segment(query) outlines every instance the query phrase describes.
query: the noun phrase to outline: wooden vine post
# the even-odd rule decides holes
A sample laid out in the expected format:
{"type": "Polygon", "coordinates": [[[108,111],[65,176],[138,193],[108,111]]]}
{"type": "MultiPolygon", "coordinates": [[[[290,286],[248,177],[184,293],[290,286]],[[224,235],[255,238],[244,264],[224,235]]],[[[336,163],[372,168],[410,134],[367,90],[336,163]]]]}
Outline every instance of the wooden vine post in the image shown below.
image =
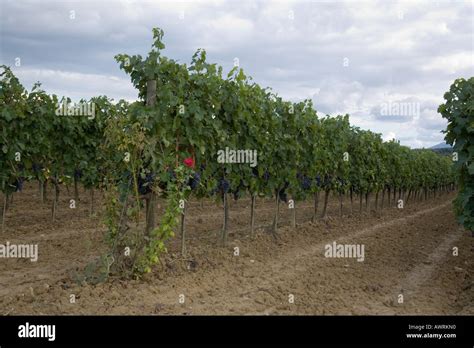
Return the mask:
{"type": "Polygon", "coordinates": [[[296,201],[294,198],[292,204],[293,204],[292,211],[292,227],[295,228],[296,228],[296,208],[295,203],[296,205],[296,201]]]}
{"type": "Polygon", "coordinates": [[[93,216],[94,212],[94,188],[91,188],[90,193],[90,216],[93,216]]]}
{"type": "Polygon", "coordinates": [[[41,197],[42,199],[42,203],[45,203],[47,199],[47,193],[48,183],[48,179],[47,179],[43,181],[42,186],[42,193],[41,197]]]}
{"type": "Polygon", "coordinates": [[[340,211],[339,214],[341,218],[343,215],[343,195],[342,190],[340,190],[339,195],[339,209],[340,211]]]}
{"type": "Polygon", "coordinates": [[[74,198],[77,203],[79,200],[79,193],[78,184],[78,180],[75,174],[74,177],[74,198]]]}
{"type": "Polygon", "coordinates": [[[350,214],[352,217],[353,213],[353,188],[351,185],[350,190],[350,214]]]}
{"type": "Polygon", "coordinates": [[[384,200],[385,192],[385,188],[382,189],[381,205],[381,210],[383,210],[384,206],[384,200]]]}
{"type": "Polygon", "coordinates": [[[319,203],[319,197],[320,191],[318,190],[314,195],[314,210],[312,218],[312,222],[316,222],[317,216],[318,207],[319,203]]]}
{"type": "Polygon", "coordinates": [[[224,220],[222,234],[222,242],[223,246],[225,246],[227,242],[228,228],[228,224],[229,210],[227,193],[223,192],[224,215],[224,220]]]}
{"type": "Polygon", "coordinates": [[[6,215],[8,200],[8,196],[6,192],[4,192],[4,202],[2,212],[2,232],[4,232],[4,226],[6,215]]]}
{"type": "Polygon", "coordinates": [[[276,195],[275,204],[275,212],[272,229],[273,234],[276,235],[276,234],[278,230],[279,212],[280,199],[279,198],[279,190],[274,191],[276,192],[275,197],[276,195]]]}
{"type": "MultiPolygon", "coordinates": [[[[145,196],[146,212],[146,226],[145,231],[148,236],[155,227],[155,217],[156,195],[154,191],[152,190],[149,195],[145,196]]],[[[156,102],[156,93],[157,83],[155,79],[147,81],[146,105],[150,107],[155,106],[156,102]]]]}
{"type": "Polygon", "coordinates": [[[255,219],[255,208],[256,198],[256,194],[252,194],[251,205],[251,216],[250,220],[251,230],[251,236],[253,239],[254,235],[255,219]]]}
{"type": "Polygon", "coordinates": [[[379,210],[378,209],[379,196],[379,192],[378,188],[376,192],[375,203],[375,211],[379,210]]]}
{"type": "Polygon", "coordinates": [[[181,222],[180,226],[181,238],[181,252],[182,256],[185,256],[186,251],[185,242],[185,221],[186,203],[184,202],[182,202],[183,205],[181,215],[181,222]]]}
{"type": "Polygon", "coordinates": [[[330,189],[326,189],[325,191],[324,204],[322,214],[321,213],[321,218],[324,219],[327,217],[327,210],[328,202],[330,191],[330,189]]]}
{"type": "Polygon", "coordinates": [[[52,206],[52,221],[55,221],[58,207],[59,197],[60,192],[59,183],[57,178],[54,178],[53,181],[55,191],[55,195],[53,199],[52,206]]]}

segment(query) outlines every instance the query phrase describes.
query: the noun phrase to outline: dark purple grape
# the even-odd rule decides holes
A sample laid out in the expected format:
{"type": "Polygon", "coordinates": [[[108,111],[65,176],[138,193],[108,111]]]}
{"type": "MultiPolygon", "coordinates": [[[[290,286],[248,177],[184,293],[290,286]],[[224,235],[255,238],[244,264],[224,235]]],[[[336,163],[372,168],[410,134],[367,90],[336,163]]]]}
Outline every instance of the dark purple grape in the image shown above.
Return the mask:
{"type": "Polygon", "coordinates": [[[74,178],[77,180],[81,178],[83,174],[81,169],[76,169],[74,172],[74,178]]]}
{"type": "Polygon", "coordinates": [[[37,175],[38,175],[41,170],[43,169],[42,165],[37,163],[33,163],[32,168],[32,169],[36,176],[37,175]]]}
{"type": "Polygon", "coordinates": [[[138,178],[138,189],[139,193],[143,195],[147,194],[151,192],[151,189],[149,187],[142,178],[138,178]]]}
{"type": "Polygon", "coordinates": [[[300,185],[303,190],[309,190],[311,187],[311,180],[305,175],[303,175],[299,173],[297,175],[298,180],[299,178],[300,185]]]}
{"type": "Polygon", "coordinates": [[[263,179],[266,181],[268,181],[270,177],[270,175],[268,171],[265,171],[263,175],[263,179]]]}
{"type": "Polygon", "coordinates": [[[228,193],[230,188],[230,186],[229,182],[225,179],[221,179],[219,183],[219,189],[224,193],[228,193]]]}
{"type": "Polygon", "coordinates": [[[311,187],[311,180],[307,177],[305,176],[303,180],[303,189],[305,190],[309,190],[311,187]]]}
{"type": "Polygon", "coordinates": [[[286,203],[288,202],[288,199],[286,191],[289,186],[289,182],[287,181],[286,181],[283,187],[278,191],[278,195],[280,200],[286,203]]]}
{"type": "Polygon", "coordinates": [[[324,179],[323,186],[329,186],[331,183],[332,178],[328,175],[325,175],[324,179]]]}
{"type": "Polygon", "coordinates": [[[189,179],[188,184],[191,188],[193,190],[195,190],[198,186],[201,180],[201,176],[199,172],[195,172],[191,178],[189,179]]]}
{"type": "Polygon", "coordinates": [[[23,188],[23,184],[24,180],[22,177],[20,177],[16,179],[15,184],[15,192],[21,192],[23,188]]]}
{"type": "Polygon", "coordinates": [[[321,177],[318,175],[315,179],[317,187],[321,187],[321,177]]]}
{"type": "Polygon", "coordinates": [[[287,193],[283,190],[280,190],[278,194],[279,195],[279,199],[284,202],[287,203],[288,201],[287,193]]]}
{"type": "Polygon", "coordinates": [[[240,196],[239,193],[240,191],[239,190],[235,190],[234,192],[233,190],[233,196],[234,200],[238,200],[239,196],[240,196]]]}
{"type": "Polygon", "coordinates": [[[138,176],[138,190],[140,194],[144,195],[149,193],[152,192],[152,186],[154,181],[155,175],[156,174],[148,173],[143,179],[141,175],[138,176]]]}

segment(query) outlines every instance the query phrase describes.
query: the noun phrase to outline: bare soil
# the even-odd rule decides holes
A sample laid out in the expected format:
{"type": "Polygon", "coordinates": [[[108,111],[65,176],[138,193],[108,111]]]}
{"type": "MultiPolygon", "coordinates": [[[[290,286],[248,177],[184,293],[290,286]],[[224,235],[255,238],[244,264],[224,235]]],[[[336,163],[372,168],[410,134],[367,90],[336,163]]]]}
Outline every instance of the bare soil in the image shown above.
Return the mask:
{"type": "MultiPolygon", "coordinates": [[[[187,240],[187,255],[180,256],[180,241],[177,236],[168,245],[169,252],[163,259],[163,265],[140,281],[111,278],[106,282],[95,285],[77,283],[74,279],[87,265],[108,249],[104,241],[106,230],[102,223],[101,196],[96,194],[97,213],[91,217],[89,213],[89,194],[82,192],[76,209],[69,209],[69,200],[74,193],[63,190],[56,222],[51,221],[50,204],[41,204],[36,185],[26,185],[24,192],[15,194],[13,204],[7,213],[5,231],[0,234],[0,243],[38,244],[39,258],[37,262],[24,259],[0,259],[0,315],[33,314],[37,315],[56,314],[142,315],[153,314],[280,314],[301,315],[324,314],[474,314],[473,259],[474,238],[456,223],[451,204],[454,195],[445,194],[424,202],[410,202],[402,209],[390,207],[383,210],[358,213],[358,204],[354,204],[354,215],[350,211],[350,203],[344,202],[343,218],[339,217],[339,201],[331,196],[327,219],[310,222],[313,209],[311,202],[297,203],[297,227],[290,227],[291,211],[282,203],[281,225],[276,239],[265,227],[258,228],[253,239],[249,236],[250,203],[248,199],[232,202],[230,213],[230,232],[227,247],[220,246],[220,232],[223,217],[222,204],[211,201],[191,202],[186,220],[187,240]],[[339,244],[363,244],[365,249],[365,260],[359,263],[355,258],[325,258],[325,245],[335,242],[339,244]],[[75,296],[76,302],[71,304],[71,294],[75,296]],[[453,256],[454,246],[459,253],[453,256]],[[238,246],[239,256],[234,255],[238,246]]],[[[273,201],[257,199],[256,225],[270,225],[273,214],[273,201]]]]}

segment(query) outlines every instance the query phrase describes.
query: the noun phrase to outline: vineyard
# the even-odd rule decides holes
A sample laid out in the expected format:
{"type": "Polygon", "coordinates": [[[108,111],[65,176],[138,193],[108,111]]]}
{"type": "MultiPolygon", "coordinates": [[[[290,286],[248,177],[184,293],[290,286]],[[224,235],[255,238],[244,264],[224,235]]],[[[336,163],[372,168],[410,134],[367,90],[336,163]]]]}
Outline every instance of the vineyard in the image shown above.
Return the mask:
{"type": "MultiPolygon", "coordinates": [[[[47,94],[38,83],[28,92],[8,66],[2,66],[0,98],[0,188],[3,194],[1,227],[4,234],[16,228],[20,213],[27,220],[29,214],[15,206],[20,202],[49,220],[48,225],[62,225],[62,219],[75,220],[75,211],[82,224],[103,226],[104,245],[78,272],[81,284],[104,283],[108,278],[139,279],[167,267],[167,249],[187,262],[200,247],[196,242],[196,232],[208,217],[218,221],[217,233],[211,234],[217,251],[235,246],[236,226],[250,242],[268,237],[276,245],[289,242],[283,230],[299,228],[309,223],[324,229],[330,225],[368,227],[382,217],[396,222],[404,211],[418,213],[436,202],[443,202],[443,212],[458,191],[455,207],[458,220],[469,231],[474,231],[474,145],[474,78],[456,80],[438,111],[449,120],[447,139],[455,147],[453,157],[439,155],[430,150],[412,150],[395,140],[383,141],[381,135],[350,125],[349,115],[319,116],[311,99],[296,103],[284,100],[270,89],[259,86],[236,65],[226,76],[222,68],[207,61],[205,50],[197,50],[188,66],[163,56],[163,30],[154,28],[152,49],[147,56],[119,54],[114,58],[138,91],[138,102],[114,101],[102,95],[73,104],[70,98],[47,94]],[[26,204],[21,195],[24,187],[31,199],[26,204]]],[[[195,267],[192,261],[186,264],[189,269],[195,267]]]]}

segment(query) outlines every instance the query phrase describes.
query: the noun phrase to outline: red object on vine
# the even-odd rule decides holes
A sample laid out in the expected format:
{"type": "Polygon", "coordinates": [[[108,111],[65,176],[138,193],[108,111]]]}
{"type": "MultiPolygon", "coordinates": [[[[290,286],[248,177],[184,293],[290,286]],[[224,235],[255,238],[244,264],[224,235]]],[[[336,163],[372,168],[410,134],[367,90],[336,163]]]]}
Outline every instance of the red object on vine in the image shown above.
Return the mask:
{"type": "Polygon", "coordinates": [[[191,157],[187,157],[189,158],[184,159],[184,163],[187,167],[192,168],[196,167],[195,166],[195,162],[193,158],[191,157]]]}

